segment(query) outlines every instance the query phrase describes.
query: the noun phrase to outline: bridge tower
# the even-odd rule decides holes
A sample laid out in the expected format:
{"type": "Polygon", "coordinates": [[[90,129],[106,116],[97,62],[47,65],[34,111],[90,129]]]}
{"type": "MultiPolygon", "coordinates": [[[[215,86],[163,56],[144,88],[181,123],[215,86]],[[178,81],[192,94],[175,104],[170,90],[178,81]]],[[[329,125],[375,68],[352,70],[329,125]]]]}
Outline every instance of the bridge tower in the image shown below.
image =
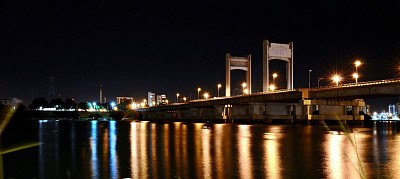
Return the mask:
{"type": "Polygon", "coordinates": [[[267,40],[264,40],[263,43],[263,92],[265,92],[269,91],[269,82],[270,84],[269,77],[269,61],[272,60],[281,60],[287,62],[286,65],[286,72],[287,78],[286,76],[287,84],[287,89],[293,89],[293,42],[288,43],[290,44],[285,44],[271,43],[267,40]]]}
{"type": "Polygon", "coordinates": [[[230,83],[231,70],[237,70],[235,69],[247,71],[246,72],[246,87],[248,91],[249,94],[251,94],[251,55],[247,55],[246,57],[239,57],[231,56],[228,52],[226,55],[226,96],[230,96],[230,92],[231,88],[230,83]]]}

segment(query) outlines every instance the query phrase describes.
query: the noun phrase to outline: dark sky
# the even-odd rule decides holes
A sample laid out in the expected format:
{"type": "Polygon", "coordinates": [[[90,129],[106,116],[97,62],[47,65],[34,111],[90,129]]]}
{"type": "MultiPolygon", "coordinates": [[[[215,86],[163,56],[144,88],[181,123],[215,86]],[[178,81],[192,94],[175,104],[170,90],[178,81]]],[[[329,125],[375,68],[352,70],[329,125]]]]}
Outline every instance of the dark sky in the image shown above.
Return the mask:
{"type": "MultiPolygon", "coordinates": [[[[177,92],[184,96],[197,96],[197,86],[216,95],[217,83],[225,84],[225,52],[236,56],[252,55],[253,67],[253,92],[262,91],[262,40],[278,43],[294,42],[294,88],[308,87],[308,69],[312,69],[311,77],[313,86],[317,86],[317,77],[326,77],[334,70],[341,70],[348,83],[354,81],[350,76],[354,69],[353,60],[360,57],[364,64],[359,68],[361,76],[360,81],[394,78],[400,74],[397,67],[400,63],[400,4],[395,1],[295,1],[230,1],[225,3],[214,1],[177,2],[169,1],[74,1],[8,0],[0,2],[0,64],[1,68],[0,87],[0,98],[17,97],[29,104],[33,98],[42,96],[47,97],[49,89],[49,77],[52,73],[56,78],[54,82],[56,94],[60,94],[62,98],[73,98],[79,101],[89,101],[98,100],[98,86],[103,83],[104,95],[109,99],[125,95],[141,99],[147,95],[147,91],[167,94],[170,99],[174,99],[177,92]]],[[[240,84],[244,79],[244,72],[233,71],[232,88],[240,88],[240,84]]],[[[279,83],[284,84],[284,69],[277,69],[284,66],[282,62],[274,61],[271,70],[281,72],[279,83]]],[[[322,85],[327,85],[328,81],[321,81],[322,85]]]]}

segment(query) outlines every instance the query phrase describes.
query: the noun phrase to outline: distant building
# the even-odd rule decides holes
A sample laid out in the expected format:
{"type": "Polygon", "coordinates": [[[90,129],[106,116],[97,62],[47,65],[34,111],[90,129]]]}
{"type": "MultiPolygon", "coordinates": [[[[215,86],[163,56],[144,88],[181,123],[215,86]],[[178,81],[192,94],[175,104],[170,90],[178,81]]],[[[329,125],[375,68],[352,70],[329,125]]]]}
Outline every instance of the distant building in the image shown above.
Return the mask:
{"type": "Polygon", "coordinates": [[[165,94],[157,95],[156,93],[152,92],[148,92],[147,103],[147,104],[149,107],[161,105],[164,105],[168,104],[168,101],[165,94]]]}
{"type": "Polygon", "coordinates": [[[148,92],[148,98],[147,102],[149,107],[156,106],[157,102],[156,104],[156,94],[152,92],[148,92]]]}
{"type": "Polygon", "coordinates": [[[166,95],[162,94],[164,95],[157,95],[157,105],[164,105],[168,104],[168,99],[167,101],[166,95]]]}
{"type": "Polygon", "coordinates": [[[22,100],[15,98],[10,98],[12,99],[8,98],[3,98],[5,99],[0,99],[0,104],[9,106],[16,107],[21,103],[22,103],[22,100]]]}
{"type": "Polygon", "coordinates": [[[129,104],[133,103],[133,98],[131,97],[116,97],[116,101],[118,105],[119,104],[124,103],[129,104]]]}

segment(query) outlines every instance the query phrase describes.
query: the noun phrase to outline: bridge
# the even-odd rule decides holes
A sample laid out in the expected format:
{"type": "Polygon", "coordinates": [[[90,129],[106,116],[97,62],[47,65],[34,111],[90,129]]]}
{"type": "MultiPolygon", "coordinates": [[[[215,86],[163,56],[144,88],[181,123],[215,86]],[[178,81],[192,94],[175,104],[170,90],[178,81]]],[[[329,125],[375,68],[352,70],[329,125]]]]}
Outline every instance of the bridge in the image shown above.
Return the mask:
{"type": "Polygon", "coordinates": [[[336,121],[339,120],[345,123],[362,123],[364,117],[361,112],[368,113],[368,109],[363,99],[396,96],[400,96],[400,78],[391,79],[362,82],[315,88],[288,89],[263,92],[245,95],[196,100],[183,103],[179,103],[139,109],[145,120],[178,121],[206,121],[227,122],[249,122],[253,121],[267,123],[321,123],[332,120],[336,121]]]}
{"type": "MultiPolygon", "coordinates": [[[[226,55],[226,97],[221,97],[209,99],[193,100],[186,103],[178,103],[167,105],[139,109],[145,120],[179,121],[183,120],[198,121],[214,121],[231,122],[236,121],[240,122],[253,121],[268,123],[324,123],[328,121],[340,121],[344,123],[350,122],[356,124],[361,123],[364,119],[364,114],[368,114],[369,110],[363,99],[368,98],[374,98],[388,96],[400,96],[400,78],[363,82],[358,82],[358,76],[357,69],[361,62],[356,60],[355,64],[355,72],[352,76],[356,79],[356,83],[343,84],[339,84],[340,77],[336,75],[336,85],[316,88],[310,88],[293,89],[293,43],[284,44],[270,43],[267,39],[263,43],[263,70],[262,74],[263,78],[263,92],[255,93],[251,93],[251,55],[244,57],[231,56],[228,52],[226,55]],[[287,89],[281,90],[275,90],[276,85],[274,79],[276,76],[272,75],[273,79],[271,84],[269,70],[269,60],[283,60],[286,64],[286,75],[287,89]],[[246,71],[246,81],[243,85],[243,93],[247,95],[235,96],[230,96],[230,70],[242,70],[246,71]]],[[[311,70],[309,70],[309,79],[310,75],[311,70]]]]}

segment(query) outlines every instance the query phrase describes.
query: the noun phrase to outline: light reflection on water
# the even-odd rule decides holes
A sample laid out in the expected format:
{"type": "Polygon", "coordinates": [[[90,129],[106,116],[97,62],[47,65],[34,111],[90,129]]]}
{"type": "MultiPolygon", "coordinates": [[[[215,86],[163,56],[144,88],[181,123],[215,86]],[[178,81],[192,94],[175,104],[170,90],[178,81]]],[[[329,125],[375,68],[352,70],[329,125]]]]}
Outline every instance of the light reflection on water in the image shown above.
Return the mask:
{"type": "MultiPolygon", "coordinates": [[[[365,174],[366,178],[394,178],[400,175],[400,137],[397,128],[356,128],[348,136],[342,132],[327,131],[325,128],[316,126],[266,125],[213,124],[195,123],[170,123],[162,124],[146,122],[104,121],[73,122],[69,121],[55,122],[38,123],[38,139],[42,144],[38,148],[30,151],[31,159],[36,160],[37,166],[26,170],[31,173],[29,178],[128,178],[360,178],[365,174]]],[[[18,154],[11,157],[4,155],[4,165],[18,161],[18,154]]],[[[14,173],[5,167],[5,178],[20,178],[18,173],[14,173]]]]}
{"type": "Polygon", "coordinates": [[[98,149],[97,145],[98,141],[97,136],[97,121],[91,121],[91,130],[90,134],[91,134],[90,140],[91,158],[91,172],[93,177],[97,177],[99,176],[98,169],[98,149]]]}
{"type": "Polygon", "coordinates": [[[283,166],[281,166],[281,160],[278,140],[280,139],[280,134],[278,133],[265,133],[264,136],[264,153],[263,151],[264,157],[264,163],[263,161],[265,175],[269,178],[282,178],[281,171],[281,170],[283,166]]]}
{"type": "Polygon", "coordinates": [[[251,127],[248,125],[239,125],[238,128],[238,132],[237,136],[238,142],[238,158],[240,178],[253,178],[252,172],[253,170],[253,163],[251,151],[251,136],[252,138],[249,128],[251,127]]]}

